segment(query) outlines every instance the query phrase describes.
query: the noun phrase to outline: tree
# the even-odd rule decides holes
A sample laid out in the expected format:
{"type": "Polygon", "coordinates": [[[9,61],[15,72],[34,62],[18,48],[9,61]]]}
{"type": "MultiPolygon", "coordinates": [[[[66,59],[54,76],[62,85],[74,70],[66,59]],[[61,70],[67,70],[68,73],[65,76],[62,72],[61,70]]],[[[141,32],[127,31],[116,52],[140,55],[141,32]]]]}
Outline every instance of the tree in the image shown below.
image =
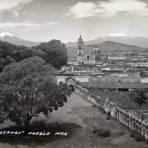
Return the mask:
{"type": "Polygon", "coordinates": [[[142,105],[146,103],[147,99],[147,97],[145,95],[145,91],[143,90],[138,90],[140,89],[132,91],[130,95],[133,101],[141,107],[142,105]]]}
{"type": "Polygon", "coordinates": [[[147,98],[145,94],[147,92],[145,90],[141,90],[137,89],[139,90],[135,90],[130,93],[130,95],[131,101],[135,102],[140,108],[139,112],[140,118],[144,118],[144,117],[141,112],[141,106],[146,103],[147,103],[147,98]]]}
{"type": "Polygon", "coordinates": [[[14,62],[18,62],[26,58],[31,57],[34,55],[35,55],[33,51],[31,49],[24,46],[17,46],[7,42],[1,41],[0,42],[0,72],[2,72],[3,68],[7,65],[14,62]]]}
{"type": "Polygon", "coordinates": [[[38,56],[44,59],[45,62],[54,66],[52,67],[56,67],[54,68],[60,69],[62,66],[67,65],[67,51],[65,45],[63,44],[58,40],[52,40],[52,41],[45,43],[43,43],[37,46],[30,48],[23,46],[19,46],[11,44],[11,43],[0,41],[0,72],[2,72],[5,66],[9,64],[14,62],[18,62],[27,58],[34,56],[38,56]]]}
{"type": "Polygon", "coordinates": [[[60,84],[60,86],[56,85],[56,77],[55,79],[56,70],[50,65],[45,65],[45,61],[42,59],[38,57],[32,57],[16,63],[6,66],[3,71],[0,75],[0,95],[3,97],[0,97],[1,100],[0,103],[1,106],[0,113],[5,113],[6,118],[8,118],[15,122],[19,125],[23,126],[28,127],[31,119],[32,119],[32,117],[42,112],[47,116],[49,111],[52,112],[52,110],[56,110],[59,108],[57,107],[62,107],[67,100],[67,95],[70,95],[69,91],[67,91],[68,89],[65,84],[60,84]]]}
{"type": "Polygon", "coordinates": [[[37,54],[37,56],[39,56],[43,58],[46,62],[47,63],[48,63],[52,64],[55,68],[60,69],[62,66],[67,65],[67,51],[65,45],[63,44],[58,40],[51,40],[50,42],[44,43],[41,44],[35,47],[34,48],[34,49],[37,54]]]}

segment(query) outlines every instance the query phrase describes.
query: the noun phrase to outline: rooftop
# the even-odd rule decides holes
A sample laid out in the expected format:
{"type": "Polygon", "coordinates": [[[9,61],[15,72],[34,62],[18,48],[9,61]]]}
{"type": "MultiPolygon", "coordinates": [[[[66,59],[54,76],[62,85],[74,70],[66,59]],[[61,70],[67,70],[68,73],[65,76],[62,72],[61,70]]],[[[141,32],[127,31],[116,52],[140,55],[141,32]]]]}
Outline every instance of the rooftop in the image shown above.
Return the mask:
{"type": "Polygon", "coordinates": [[[112,89],[130,89],[128,88],[135,89],[143,89],[148,88],[148,83],[139,83],[141,82],[133,83],[125,83],[121,82],[123,83],[115,82],[103,82],[99,83],[95,82],[88,82],[90,83],[86,82],[83,82],[79,84],[83,86],[83,87],[90,88],[97,88],[112,89]]]}

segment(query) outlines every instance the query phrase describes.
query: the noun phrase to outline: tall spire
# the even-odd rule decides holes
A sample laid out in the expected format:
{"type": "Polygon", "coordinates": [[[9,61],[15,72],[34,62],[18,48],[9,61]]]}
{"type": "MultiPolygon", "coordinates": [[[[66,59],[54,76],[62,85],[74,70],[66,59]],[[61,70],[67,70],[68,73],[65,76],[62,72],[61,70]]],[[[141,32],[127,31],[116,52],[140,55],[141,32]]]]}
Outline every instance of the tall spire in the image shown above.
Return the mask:
{"type": "Polygon", "coordinates": [[[78,64],[82,64],[83,62],[84,56],[83,58],[84,54],[84,44],[81,34],[80,36],[77,43],[77,62],[78,64]]]}
{"type": "Polygon", "coordinates": [[[83,45],[84,44],[81,34],[78,40],[78,45],[83,45]]]}

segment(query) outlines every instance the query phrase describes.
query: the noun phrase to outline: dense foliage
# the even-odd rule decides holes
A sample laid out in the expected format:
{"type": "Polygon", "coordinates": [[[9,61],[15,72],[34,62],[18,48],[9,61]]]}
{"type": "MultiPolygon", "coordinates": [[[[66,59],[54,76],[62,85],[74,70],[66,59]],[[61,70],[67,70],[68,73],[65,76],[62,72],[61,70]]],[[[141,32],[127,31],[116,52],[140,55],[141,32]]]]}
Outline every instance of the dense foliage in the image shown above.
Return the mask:
{"type": "Polygon", "coordinates": [[[11,44],[7,42],[0,41],[0,72],[2,71],[5,66],[11,63],[20,61],[26,58],[33,56],[34,54],[32,50],[26,47],[22,46],[18,46],[11,44]]]}
{"type": "Polygon", "coordinates": [[[11,63],[18,62],[27,58],[34,56],[38,56],[44,59],[45,62],[52,65],[56,68],[60,69],[62,66],[67,65],[67,52],[64,44],[63,44],[58,40],[52,40],[52,41],[45,43],[43,43],[37,46],[30,48],[23,46],[18,46],[11,44],[7,42],[0,41],[0,71],[1,73],[5,66],[11,63]]]}
{"type": "Polygon", "coordinates": [[[144,90],[134,90],[136,91],[132,91],[130,94],[131,97],[133,101],[139,105],[140,107],[144,104],[147,103],[147,96],[144,94],[148,91],[144,90]]]}
{"type": "Polygon", "coordinates": [[[98,134],[96,135],[103,138],[108,137],[111,135],[110,130],[101,128],[97,129],[96,129],[92,132],[94,133],[98,134]]]}
{"type": "Polygon", "coordinates": [[[34,48],[35,54],[36,52],[38,57],[39,56],[43,58],[46,62],[52,64],[54,67],[59,69],[60,68],[64,65],[67,65],[67,53],[65,45],[63,44],[58,40],[52,40],[52,41],[45,43],[43,43],[35,47],[34,48]]]}
{"type": "Polygon", "coordinates": [[[32,57],[16,63],[6,66],[3,71],[0,75],[0,102],[1,106],[0,111],[1,115],[4,115],[5,117],[10,119],[20,125],[24,126],[28,126],[30,121],[32,117],[42,112],[47,116],[49,111],[52,112],[52,110],[56,110],[59,108],[57,107],[62,107],[67,100],[67,95],[70,95],[70,91],[65,84],[56,85],[56,81],[55,74],[56,74],[56,70],[50,65],[46,65],[44,60],[42,58],[36,57],[32,57]]]}

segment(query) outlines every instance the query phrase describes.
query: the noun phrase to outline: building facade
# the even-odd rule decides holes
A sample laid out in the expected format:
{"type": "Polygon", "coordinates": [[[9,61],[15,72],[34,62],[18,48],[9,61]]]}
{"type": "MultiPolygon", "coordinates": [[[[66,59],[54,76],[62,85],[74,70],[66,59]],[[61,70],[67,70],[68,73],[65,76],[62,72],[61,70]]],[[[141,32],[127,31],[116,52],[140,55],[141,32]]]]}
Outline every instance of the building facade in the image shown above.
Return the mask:
{"type": "Polygon", "coordinates": [[[94,46],[95,47],[87,46],[89,45],[84,45],[84,42],[81,35],[80,36],[77,43],[77,63],[78,65],[85,64],[96,64],[101,62],[102,61],[101,58],[101,52],[99,48],[94,46]]]}

